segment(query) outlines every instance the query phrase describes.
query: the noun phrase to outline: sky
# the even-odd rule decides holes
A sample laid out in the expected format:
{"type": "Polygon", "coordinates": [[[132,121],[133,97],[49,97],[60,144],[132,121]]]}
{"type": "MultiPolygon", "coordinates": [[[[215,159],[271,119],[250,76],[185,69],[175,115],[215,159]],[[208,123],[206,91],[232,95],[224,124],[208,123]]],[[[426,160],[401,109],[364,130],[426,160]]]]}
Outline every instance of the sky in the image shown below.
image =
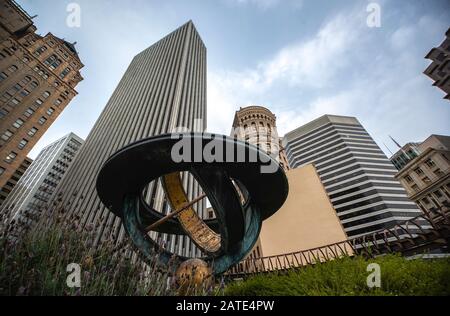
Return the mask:
{"type": "Polygon", "coordinates": [[[270,109],[277,117],[278,132],[282,135],[324,114],[356,116],[386,154],[390,154],[384,143],[394,152],[396,148],[389,135],[402,144],[413,141],[422,141],[432,134],[450,135],[450,102],[443,99],[444,95],[423,72],[430,62],[424,57],[431,49],[441,43],[450,24],[450,2],[446,0],[367,1],[337,0],[153,0],[16,0],[31,15],[38,15],[34,20],[40,34],[45,35],[48,31],[75,44],[85,66],[81,72],[84,79],[76,88],[79,93],[43,136],[29,155],[34,159],[43,147],[70,132],[86,138],[132,59],[135,55],[189,20],[193,21],[208,50],[208,131],[229,135],[235,111],[248,105],[261,105],[270,109]],[[67,23],[71,3],[77,4],[80,9],[80,26],[67,23]]]}

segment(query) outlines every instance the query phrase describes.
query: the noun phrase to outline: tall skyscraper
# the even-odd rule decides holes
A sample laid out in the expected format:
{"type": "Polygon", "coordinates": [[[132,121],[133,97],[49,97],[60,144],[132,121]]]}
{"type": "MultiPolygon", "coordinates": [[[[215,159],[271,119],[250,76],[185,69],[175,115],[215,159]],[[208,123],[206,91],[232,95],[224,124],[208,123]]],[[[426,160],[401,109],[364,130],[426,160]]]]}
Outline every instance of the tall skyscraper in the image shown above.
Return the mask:
{"type": "Polygon", "coordinates": [[[330,115],[325,115],[313,121],[286,134],[284,138],[288,159],[292,168],[296,168],[310,163],[314,164],[331,201],[346,232],[349,237],[354,237],[366,234],[386,227],[390,227],[396,224],[422,214],[413,202],[409,200],[403,187],[394,177],[397,171],[392,164],[356,118],[330,115]]]}
{"type": "Polygon", "coordinates": [[[25,159],[30,150],[69,103],[71,99],[77,95],[76,86],[82,79],[79,71],[83,66],[74,45],[49,33],[43,37],[37,34],[31,17],[21,7],[11,0],[0,0],[0,188],[4,187],[25,159]]]}
{"type": "MultiPolygon", "coordinates": [[[[114,152],[131,143],[151,136],[171,132],[178,127],[184,127],[194,131],[202,131],[206,126],[206,48],[195,28],[193,23],[190,21],[134,57],[131,63],[86,140],[77,157],[58,189],[62,196],[62,203],[68,212],[78,214],[82,224],[97,223],[98,239],[110,238],[118,242],[124,238],[124,232],[120,219],[112,214],[100,201],[95,188],[96,178],[101,166],[114,152]]],[[[183,236],[164,236],[157,237],[163,239],[167,249],[186,255],[199,255],[198,249],[183,236]]],[[[160,182],[150,184],[143,194],[148,203],[155,209],[165,213],[170,209],[165,199],[160,182]]],[[[191,199],[201,194],[200,188],[192,178],[185,176],[183,180],[191,199]]],[[[197,212],[204,217],[205,202],[196,205],[197,212]]],[[[152,237],[157,238],[156,233],[152,232],[152,237]]]]}
{"type": "Polygon", "coordinates": [[[0,213],[6,214],[11,219],[17,219],[23,212],[34,213],[38,213],[41,209],[44,211],[57,186],[72,163],[76,154],[84,141],[75,134],[71,133],[45,147],[27,170],[5,201],[1,209],[0,213]]]}

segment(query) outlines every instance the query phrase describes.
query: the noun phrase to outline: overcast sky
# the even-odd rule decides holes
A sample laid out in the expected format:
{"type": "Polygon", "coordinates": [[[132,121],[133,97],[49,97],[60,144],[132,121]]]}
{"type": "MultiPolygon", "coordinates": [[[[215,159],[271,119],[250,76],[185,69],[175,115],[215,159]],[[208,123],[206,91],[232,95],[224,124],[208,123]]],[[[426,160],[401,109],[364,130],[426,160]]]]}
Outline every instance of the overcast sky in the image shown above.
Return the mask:
{"type": "Polygon", "coordinates": [[[276,114],[278,128],[281,135],[324,114],[332,114],[356,116],[386,153],[385,142],[393,151],[396,147],[389,139],[390,134],[402,144],[411,141],[421,141],[431,134],[450,134],[450,102],[443,99],[444,93],[432,85],[432,81],[422,73],[429,63],[424,57],[431,48],[440,44],[450,24],[450,2],[445,0],[388,1],[226,0],[166,0],[162,1],[136,0],[91,0],[73,1],[51,0],[17,0],[30,15],[39,15],[34,20],[40,34],[50,32],[71,42],[76,41],[81,60],[85,65],[81,72],[85,80],[77,86],[78,94],[29,154],[34,159],[44,146],[70,132],[86,137],[125,71],[133,56],[190,19],[194,22],[208,50],[208,131],[226,134],[230,132],[234,113],[239,107],[254,104],[266,106],[276,114]],[[67,26],[67,4],[77,2],[81,9],[81,24],[80,28],[67,26]],[[381,11],[381,27],[370,28],[367,24],[367,6],[373,2],[379,4],[381,11]]]}

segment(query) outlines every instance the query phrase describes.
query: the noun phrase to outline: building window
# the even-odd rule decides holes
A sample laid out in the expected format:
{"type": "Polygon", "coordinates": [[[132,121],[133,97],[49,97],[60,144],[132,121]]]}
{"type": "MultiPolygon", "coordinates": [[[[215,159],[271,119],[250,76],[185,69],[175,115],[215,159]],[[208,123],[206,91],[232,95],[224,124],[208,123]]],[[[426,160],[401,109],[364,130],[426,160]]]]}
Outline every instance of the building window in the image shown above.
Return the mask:
{"type": "Polygon", "coordinates": [[[41,76],[45,78],[48,77],[44,71],[39,67],[35,67],[34,70],[41,76]]]}
{"type": "Polygon", "coordinates": [[[414,170],[417,175],[423,175],[424,174],[423,170],[419,167],[415,169],[414,170]]]}
{"type": "Polygon", "coordinates": [[[1,137],[2,140],[6,141],[10,139],[12,136],[13,134],[14,133],[9,130],[6,130],[1,137]]]}
{"type": "Polygon", "coordinates": [[[60,75],[60,78],[63,79],[65,78],[70,71],[71,70],[68,66],[67,69],[66,67],[60,75]]]}
{"type": "Polygon", "coordinates": [[[27,63],[31,60],[27,57],[23,57],[22,60],[24,63],[27,63]]]}
{"type": "Polygon", "coordinates": [[[6,116],[6,115],[10,112],[3,108],[1,109],[0,110],[0,118],[2,118],[6,116]]]}
{"type": "Polygon", "coordinates": [[[17,153],[13,152],[12,152],[7,156],[6,156],[5,160],[8,164],[9,163],[13,162],[16,157],[17,157],[17,153]]]}
{"type": "Polygon", "coordinates": [[[417,184],[413,184],[411,187],[413,190],[417,192],[418,190],[419,192],[419,186],[418,188],[417,184]]]}
{"type": "Polygon", "coordinates": [[[24,121],[22,119],[18,119],[13,123],[13,127],[17,128],[17,129],[21,127],[23,125],[24,121]]]}
{"type": "Polygon", "coordinates": [[[21,96],[25,97],[29,95],[31,93],[26,89],[25,89],[21,91],[20,94],[21,96]]]}
{"type": "Polygon", "coordinates": [[[426,165],[430,168],[434,168],[436,166],[435,162],[431,159],[427,159],[425,162],[426,165]]]}
{"type": "Polygon", "coordinates": [[[45,46],[41,46],[41,47],[37,49],[34,53],[37,57],[38,56],[42,54],[43,52],[47,50],[47,47],[45,46]]]}
{"type": "Polygon", "coordinates": [[[27,144],[29,142],[25,139],[23,139],[19,142],[18,147],[19,149],[23,149],[27,144]]]}
{"type": "Polygon", "coordinates": [[[422,178],[422,181],[427,184],[431,183],[431,181],[428,177],[424,176],[426,177],[422,178]]]}
{"type": "Polygon", "coordinates": [[[0,75],[0,82],[6,79],[8,76],[5,72],[1,72],[0,75]]]}
{"type": "Polygon", "coordinates": [[[51,94],[49,91],[45,91],[42,95],[42,96],[44,99],[48,98],[51,94]]]}
{"type": "Polygon", "coordinates": [[[50,116],[54,113],[55,109],[53,108],[49,108],[46,113],[50,116]]]}
{"type": "Polygon", "coordinates": [[[433,192],[437,198],[439,198],[443,197],[443,196],[440,190],[437,190],[433,192]]]}
{"type": "Polygon", "coordinates": [[[12,55],[10,51],[6,48],[5,47],[2,51],[3,56],[11,56],[12,55]]]}
{"type": "Polygon", "coordinates": [[[8,67],[8,71],[12,73],[18,70],[18,67],[15,65],[11,65],[13,66],[8,67]]]}
{"type": "Polygon", "coordinates": [[[37,88],[39,84],[35,81],[34,81],[30,83],[30,86],[32,90],[36,89],[37,88]]]}
{"type": "Polygon", "coordinates": [[[10,102],[10,103],[14,108],[14,106],[19,104],[20,102],[20,100],[16,98],[13,98],[10,102]]]}
{"type": "Polygon", "coordinates": [[[50,57],[46,59],[44,63],[52,70],[54,70],[60,65],[62,61],[55,55],[51,55],[50,57]]]}
{"type": "Polygon", "coordinates": [[[407,183],[412,183],[413,182],[413,178],[412,180],[411,176],[407,175],[406,177],[405,175],[405,181],[406,179],[407,183]]]}
{"type": "Polygon", "coordinates": [[[429,199],[425,197],[426,198],[424,198],[421,200],[425,203],[424,204],[428,205],[430,203],[429,199]]]}
{"type": "Polygon", "coordinates": [[[32,108],[28,108],[24,113],[24,116],[29,117],[30,117],[34,114],[34,110],[32,108]]]}
{"type": "Polygon", "coordinates": [[[1,167],[0,168],[0,175],[1,175],[5,172],[5,168],[1,167]]]}
{"type": "Polygon", "coordinates": [[[42,105],[43,103],[44,102],[40,99],[38,99],[35,101],[35,105],[38,107],[42,105]]]}
{"type": "Polygon", "coordinates": [[[5,101],[12,97],[12,94],[10,92],[6,91],[2,96],[2,100],[5,101]]]}
{"type": "Polygon", "coordinates": [[[32,137],[37,133],[38,129],[34,127],[33,127],[28,131],[27,135],[28,133],[28,136],[32,137]]]}
{"type": "Polygon", "coordinates": [[[438,170],[437,168],[434,172],[436,176],[440,177],[444,175],[444,171],[443,173],[442,170],[438,168],[438,170]]]}
{"type": "Polygon", "coordinates": [[[38,122],[39,122],[40,125],[46,124],[44,123],[48,120],[44,117],[41,117],[38,122]]]}
{"type": "Polygon", "coordinates": [[[20,91],[22,89],[22,85],[19,83],[18,83],[14,85],[13,88],[14,89],[17,91],[20,91]]]}
{"type": "Polygon", "coordinates": [[[54,101],[54,105],[59,106],[62,102],[62,100],[60,99],[58,99],[54,101]]]}

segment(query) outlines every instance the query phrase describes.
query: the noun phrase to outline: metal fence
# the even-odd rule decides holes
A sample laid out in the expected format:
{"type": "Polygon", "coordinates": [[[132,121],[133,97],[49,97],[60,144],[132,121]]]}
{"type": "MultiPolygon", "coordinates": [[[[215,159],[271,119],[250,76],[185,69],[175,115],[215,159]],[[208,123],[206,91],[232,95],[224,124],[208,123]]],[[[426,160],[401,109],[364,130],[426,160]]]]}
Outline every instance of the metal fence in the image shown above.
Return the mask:
{"type": "Polygon", "coordinates": [[[283,271],[328,261],[347,256],[361,255],[367,257],[373,257],[384,254],[391,253],[400,253],[404,255],[411,255],[420,254],[438,248],[444,248],[448,246],[450,237],[450,208],[445,206],[431,213],[427,213],[396,225],[390,228],[383,229],[370,234],[323,246],[315,248],[284,254],[265,257],[253,258],[248,258],[231,268],[227,273],[228,276],[235,276],[268,272],[283,271]]]}

